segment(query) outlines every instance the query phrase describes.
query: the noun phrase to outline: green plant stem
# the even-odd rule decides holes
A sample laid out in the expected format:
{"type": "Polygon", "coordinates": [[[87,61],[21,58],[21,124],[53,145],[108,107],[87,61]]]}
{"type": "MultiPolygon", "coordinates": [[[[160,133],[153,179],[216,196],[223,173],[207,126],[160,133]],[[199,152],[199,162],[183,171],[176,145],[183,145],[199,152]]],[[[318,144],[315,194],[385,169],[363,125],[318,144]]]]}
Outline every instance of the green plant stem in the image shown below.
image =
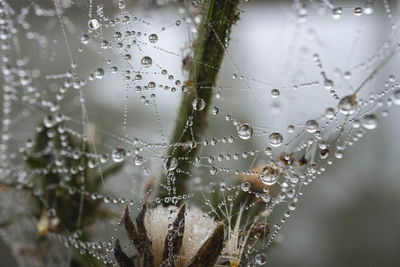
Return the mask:
{"type": "MultiPolygon", "coordinates": [[[[179,162],[178,167],[182,172],[174,172],[175,182],[170,184],[170,191],[163,187],[159,188],[158,196],[162,198],[175,194],[179,196],[187,192],[186,184],[189,179],[191,167],[198,152],[200,146],[189,146],[192,141],[201,141],[207,126],[208,111],[212,96],[212,89],[214,88],[216,80],[228,42],[232,24],[237,20],[236,10],[239,0],[209,0],[204,3],[202,20],[198,31],[198,35],[194,45],[194,53],[185,92],[182,97],[182,101],[177,116],[176,123],[170,143],[174,144],[178,143],[182,145],[169,148],[168,156],[177,158],[179,162]],[[193,110],[192,103],[195,98],[200,98],[205,101],[206,105],[203,110],[193,110]],[[190,128],[186,123],[191,115],[193,124],[190,128]],[[177,192],[172,191],[173,186],[177,192]]],[[[164,185],[168,185],[167,175],[163,175],[160,182],[164,185]]]]}

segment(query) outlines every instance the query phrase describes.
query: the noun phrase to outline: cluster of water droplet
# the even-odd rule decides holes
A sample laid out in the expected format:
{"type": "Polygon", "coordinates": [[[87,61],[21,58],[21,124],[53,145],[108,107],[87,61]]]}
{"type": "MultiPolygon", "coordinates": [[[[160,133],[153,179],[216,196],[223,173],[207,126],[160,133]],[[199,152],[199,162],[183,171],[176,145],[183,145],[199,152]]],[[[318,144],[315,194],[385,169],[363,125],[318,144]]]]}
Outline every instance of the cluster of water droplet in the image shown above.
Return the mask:
{"type": "MultiPolygon", "coordinates": [[[[187,3],[188,7],[179,9],[179,18],[169,25],[159,27],[127,9],[125,2],[121,0],[117,2],[118,13],[106,13],[103,5],[91,3],[83,22],[71,20],[67,12],[69,8],[75,10],[81,8],[56,0],[54,9],[45,9],[40,1],[18,10],[8,1],[0,2],[0,23],[2,88],[1,154],[1,183],[19,190],[27,190],[46,207],[45,217],[56,223],[60,213],[55,202],[46,198],[50,190],[64,190],[70,195],[100,201],[111,210],[119,212],[124,205],[139,205],[145,200],[151,205],[174,204],[184,200],[206,208],[211,216],[235,205],[246,211],[255,209],[260,202],[263,206],[259,214],[271,229],[270,233],[246,248],[245,256],[252,263],[263,266],[267,261],[267,256],[262,250],[276,241],[279,231],[295,209],[303,187],[311,183],[338,159],[344,158],[346,149],[360,140],[367,131],[375,129],[382,118],[388,116],[390,107],[400,105],[400,81],[393,75],[381,74],[381,68],[398,49],[397,44],[388,41],[369,61],[346,71],[337,71],[337,75],[332,75],[323,64],[323,50],[312,54],[310,60],[318,69],[319,81],[309,80],[278,86],[241,73],[232,55],[226,54],[235,74],[220,71],[220,76],[233,86],[192,85],[192,81],[184,82],[193,52],[192,41],[173,50],[165,43],[173,37],[173,31],[186,27],[191,40],[195,39],[200,19],[199,2],[187,3]],[[296,97],[311,89],[325,92],[331,100],[319,116],[305,116],[299,121],[282,116],[274,117],[274,111],[283,103],[282,110],[296,105],[296,97]],[[166,120],[161,106],[173,97],[180,99],[183,94],[191,96],[184,130],[191,133],[192,141],[171,143],[167,132],[175,123],[175,115],[166,120]],[[91,98],[106,87],[120,98],[122,114],[116,119],[121,130],[101,124],[106,115],[91,109],[98,101],[91,98]],[[386,82],[367,94],[364,81],[357,90],[349,85],[358,69],[364,71],[367,83],[378,75],[386,82]],[[127,196],[113,190],[113,177],[107,177],[106,167],[123,164],[123,184],[131,194],[127,196]],[[178,195],[175,188],[176,176],[186,172],[190,178],[190,193],[178,195]],[[90,191],[85,174],[90,171],[99,175],[95,178],[111,192],[90,191]],[[209,117],[209,127],[204,135],[192,131],[200,113],[209,117]],[[47,31],[30,22],[30,15],[37,17],[58,32],[57,37],[46,36],[47,31]],[[37,181],[50,174],[55,174],[61,178],[42,188],[37,181]],[[154,196],[153,184],[166,189],[171,194],[164,198],[154,196]],[[193,88],[212,91],[212,103],[200,97],[193,88]],[[176,69],[167,67],[165,55],[176,59],[183,67],[176,69]],[[136,116],[145,116],[145,124],[133,127],[130,119],[136,116]],[[38,54],[30,57],[29,42],[37,42],[38,54]],[[184,155],[173,154],[180,146],[188,152],[184,155]],[[254,107],[261,107],[263,114],[252,114],[254,107]],[[34,158],[40,167],[28,168],[34,158]],[[191,151],[196,149],[200,152],[193,158],[189,156],[191,151]],[[272,107],[271,114],[263,112],[265,106],[272,107]],[[32,130],[25,135],[26,129],[19,129],[20,124],[32,130]],[[254,201],[234,202],[243,197],[254,201]],[[123,91],[118,91],[117,84],[122,81],[123,91]],[[188,50],[186,55],[176,51],[184,48],[188,50]],[[166,174],[168,183],[164,185],[161,179],[166,174]],[[223,198],[214,203],[209,199],[218,199],[222,194],[223,198]],[[91,121],[98,116],[98,126],[91,121]],[[78,184],[72,183],[78,176],[80,180],[78,184]],[[232,98],[240,96],[239,104],[232,98]],[[131,106],[139,107],[133,113],[131,106]],[[79,140],[75,145],[71,138],[79,140]],[[147,123],[156,122],[148,128],[147,123]],[[33,64],[36,59],[42,64],[33,64]]],[[[78,249],[82,254],[91,255],[107,264],[115,264],[112,254],[115,233],[105,242],[82,242],[80,220],[83,215],[81,211],[77,223],[77,232],[68,235],[54,231],[50,234],[53,239],[78,249]]],[[[366,1],[364,5],[351,8],[327,5],[323,0],[320,4],[330,21],[340,22],[349,13],[361,19],[375,12],[373,1],[366,1]]],[[[310,11],[315,7],[300,3],[294,7],[300,24],[306,22],[310,11]]],[[[384,7],[389,19],[394,20],[386,0],[384,7]]],[[[395,37],[398,30],[395,25],[392,30],[395,37]]]]}

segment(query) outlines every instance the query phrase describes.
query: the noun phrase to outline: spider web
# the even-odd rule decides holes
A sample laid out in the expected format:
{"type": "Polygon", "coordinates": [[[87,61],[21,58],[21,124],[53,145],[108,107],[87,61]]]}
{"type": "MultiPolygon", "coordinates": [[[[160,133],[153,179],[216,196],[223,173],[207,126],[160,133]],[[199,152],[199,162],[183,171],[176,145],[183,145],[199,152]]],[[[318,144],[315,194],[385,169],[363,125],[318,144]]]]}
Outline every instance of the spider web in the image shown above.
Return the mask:
{"type": "MultiPolygon", "coordinates": [[[[240,203],[240,209],[251,210],[260,202],[264,204],[256,217],[271,229],[269,237],[248,241],[244,257],[251,263],[264,265],[267,251],[294,210],[304,188],[318,177],[369,131],[377,127],[379,120],[388,115],[390,106],[400,103],[399,81],[390,71],[397,58],[399,26],[388,1],[377,3],[367,1],[356,7],[346,3],[339,7],[330,1],[295,1],[291,4],[240,3],[240,20],[234,28],[215,87],[211,103],[193,103],[193,112],[201,112],[206,104],[210,110],[208,127],[204,136],[197,140],[189,119],[185,130],[192,135],[192,144],[170,143],[182,94],[191,94],[185,87],[188,71],[185,63],[193,54],[193,44],[201,18],[202,1],[106,1],[34,0],[21,2],[1,1],[0,6],[2,58],[1,184],[8,190],[1,193],[1,219],[5,222],[14,218],[22,218],[2,229],[2,234],[9,244],[21,265],[27,264],[26,254],[50,266],[71,261],[71,250],[59,248],[73,247],[86,257],[99,259],[105,264],[116,264],[112,252],[115,239],[123,234],[119,217],[126,203],[138,209],[145,200],[151,205],[171,204],[173,197],[199,207],[210,216],[225,222],[238,213],[228,214],[241,194],[250,196],[257,201],[240,203]],[[69,231],[50,231],[47,235],[51,250],[47,251],[37,244],[36,228],[42,217],[57,219],[60,211],[48,193],[61,189],[78,198],[77,215],[69,231]],[[189,193],[179,196],[173,188],[165,200],[156,196],[157,188],[167,187],[160,177],[166,174],[172,181],[182,162],[191,164],[189,193]],[[103,203],[99,206],[114,215],[89,229],[93,232],[90,238],[85,237],[86,197],[103,203]],[[170,158],[168,149],[183,145],[198,146],[200,151],[196,158],[170,158]],[[32,155],[47,160],[42,167],[29,168],[27,163],[32,155]],[[59,179],[43,187],[37,183],[50,173],[57,173],[59,179]],[[92,192],[87,187],[87,170],[98,186],[92,192]],[[40,141],[39,135],[44,133],[46,142],[39,151],[35,149],[40,141]],[[32,197],[45,212],[31,208],[32,197]],[[110,174],[113,166],[120,166],[117,172],[110,174]],[[74,184],[71,177],[78,177],[74,184]]],[[[247,218],[242,231],[247,231],[253,218],[247,218]]]]}

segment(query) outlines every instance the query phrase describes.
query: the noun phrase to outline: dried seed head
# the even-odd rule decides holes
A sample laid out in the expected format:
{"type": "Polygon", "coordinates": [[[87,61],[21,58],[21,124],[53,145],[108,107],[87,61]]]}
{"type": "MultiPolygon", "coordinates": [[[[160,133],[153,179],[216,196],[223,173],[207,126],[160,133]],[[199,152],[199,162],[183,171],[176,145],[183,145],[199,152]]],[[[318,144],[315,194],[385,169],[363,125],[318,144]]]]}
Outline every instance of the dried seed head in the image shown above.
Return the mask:
{"type": "MultiPolygon", "coordinates": [[[[205,241],[210,237],[217,225],[217,223],[198,208],[191,207],[186,210],[185,217],[185,223],[184,234],[181,247],[175,267],[185,267],[198,251],[205,241]]],[[[155,266],[159,266],[162,261],[164,250],[165,240],[168,233],[168,228],[178,215],[179,208],[175,207],[167,207],[159,206],[153,209],[149,209],[146,213],[144,221],[147,231],[148,236],[152,244],[152,249],[155,260],[155,266]]]]}

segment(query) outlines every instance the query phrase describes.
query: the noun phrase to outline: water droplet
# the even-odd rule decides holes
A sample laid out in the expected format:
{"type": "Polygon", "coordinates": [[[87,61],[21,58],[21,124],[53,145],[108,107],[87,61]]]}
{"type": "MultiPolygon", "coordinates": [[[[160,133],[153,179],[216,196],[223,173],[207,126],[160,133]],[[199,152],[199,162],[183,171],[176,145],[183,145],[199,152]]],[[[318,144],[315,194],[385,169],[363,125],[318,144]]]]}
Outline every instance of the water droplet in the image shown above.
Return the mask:
{"type": "Polygon", "coordinates": [[[356,7],[353,12],[354,15],[357,16],[361,16],[363,13],[363,8],[361,7],[356,7]]]}
{"type": "Polygon", "coordinates": [[[334,84],[332,80],[326,79],[324,82],[324,86],[326,90],[330,90],[332,89],[334,84]]]}
{"type": "Polygon", "coordinates": [[[149,42],[152,43],[156,43],[158,40],[158,36],[155,34],[150,34],[149,37],[149,42]]]}
{"type": "Polygon", "coordinates": [[[81,40],[82,44],[86,44],[85,45],[89,43],[90,39],[89,35],[85,34],[81,36],[81,40]]]}
{"type": "Polygon", "coordinates": [[[134,164],[137,166],[139,166],[143,164],[143,157],[139,155],[136,155],[134,158],[134,164]]]}
{"type": "Polygon", "coordinates": [[[249,182],[243,182],[241,185],[241,189],[245,192],[248,192],[249,191],[251,186],[249,182]]]}
{"type": "Polygon", "coordinates": [[[343,157],[343,152],[341,150],[337,150],[335,153],[335,157],[338,159],[344,158],[343,157]]]}
{"type": "Polygon", "coordinates": [[[155,88],[156,86],[155,82],[151,81],[148,83],[148,88],[155,88]]]}
{"type": "Polygon", "coordinates": [[[292,202],[292,204],[291,202],[288,206],[289,210],[293,211],[294,210],[296,209],[296,204],[292,202]]]}
{"type": "Polygon", "coordinates": [[[278,180],[280,176],[279,169],[274,165],[267,165],[267,166],[263,168],[261,172],[259,177],[262,183],[269,186],[275,184],[278,180]]]}
{"type": "Polygon", "coordinates": [[[47,210],[47,216],[51,218],[56,216],[57,214],[56,215],[56,210],[53,208],[51,208],[47,210]]]}
{"type": "Polygon", "coordinates": [[[43,123],[46,128],[50,128],[54,126],[55,126],[56,122],[57,123],[55,119],[52,115],[48,115],[43,119],[43,123]]]}
{"type": "Polygon", "coordinates": [[[107,40],[103,40],[100,45],[101,48],[103,49],[107,49],[111,47],[111,46],[107,40]]]}
{"type": "Polygon", "coordinates": [[[170,157],[166,158],[164,162],[164,166],[167,171],[171,171],[175,170],[178,166],[178,160],[174,157],[170,157]]]}
{"type": "Polygon", "coordinates": [[[283,138],[281,134],[277,132],[273,132],[275,133],[270,134],[268,138],[269,144],[274,147],[278,147],[282,144],[283,140],[283,138]]]}
{"type": "Polygon", "coordinates": [[[97,19],[93,18],[88,21],[88,26],[90,30],[97,30],[100,26],[100,24],[97,19]]]}
{"type": "Polygon", "coordinates": [[[305,128],[307,132],[312,133],[316,132],[318,128],[318,123],[314,120],[308,120],[306,123],[306,124],[305,128]]]}
{"type": "Polygon", "coordinates": [[[268,203],[271,199],[269,195],[270,194],[264,193],[262,194],[261,195],[261,199],[264,201],[262,202],[268,203]]]}
{"type": "Polygon", "coordinates": [[[219,108],[217,107],[213,107],[212,110],[212,115],[217,115],[219,112],[219,108]]]}
{"type": "Polygon", "coordinates": [[[332,18],[337,19],[338,19],[342,16],[343,10],[341,7],[335,7],[332,11],[332,18]]]}
{"type": "Polygon", "coordinates": [[[211,167],[209,171],[211,175],[216,175],[218,171],[218,169],[214,166],[212,167],[211,167]]]}
{"type": "Polygon", "coordinates": [[[142,58],[141,61],[142,66],[147,68],[151,66],[152,64],[152,59],[148,56],[146,56],[142,58]]]}
{"type": "Polygon", "coordinates": [[[326,159],[329,155],[329,150],[327,149],[322,149],[320,152],[320,158],[322,159],[326,159]]]}
{"type": "Polygon", "coordinates": [[[368,1],[364,6],[364,12],[367,16],[368,15],[372,14],[374,10],[373,7],[373,3],[372,1],[368,1]]]}
{"type": "Polygon", "coordinates": [[[350,71],[346,71],[345,73],[344,71],[344,78],[347,80],[351,79],[351,72],[350,71]]]}
{"type": "Polygon", "coordinates": [[[271,91],[271,95],[274,99],[275,98],[279,97],[280,93],[281,92],[277,89],[272,89],[271,91]]]}
{"type": "Polygon", "coordinates": [[[342,114],[347,115],[353,114],[357,106],[357,102],[356,97],[353,93],[353,95],[348,95],[344,97],[339,101],[338,106],[339,109],[342,114]]]}
{"type": "Polygon", "coordinates": [[[255,257],[255,263],[258,265],[264,265],[267,261],[267,259],[266,255],[265,255],[262,253],[257,253],[255,257]]]}
{"type": "Polygon", "coordinates": [[[238,136],[242,139],[246,140],[252,137],[253,133],[253,129],[250,125],[245,123],[246,124],[242,124],[237,127],[238,136]]]}
{"type": "Polygon", "coordinates": [[[112,157],[113,161],[119,163],[117,162],[122,162],[125,158],[126,157],[126,153],[125,149],[124,149],[120,147],[117,147],[113,149],[112,153],[112,157]]]}
{"type": "Polygon", "coordinates": [[[125,2],[123,1],[125,0],[120,0],[119,2],[118,0],[118,5],[119,9],[124,9],[126,6],[125,2]]]}
{"type": "Polygon", "coordinates": [[[377,117],[373,114],[367,114],[369,115],[365,115],[363,118],[362,124],[364,128],[371,130],[376,128],[377,126],[378,121],[377,117]]]}
{"type": "Polygon", "coordinates": [[[268,156],[271,156],[272,154],[272,148],[268,147],[267,146],[264,150],[264,154],[268,156]]]}
{"type": "Polygon", "coordinates": [[[113,36],[114,40],[116,41],[120,40],[122,36],[121,32],[115,32],[113,36]]]}
{"type": "Polygon", "coordinates": [[[96,167],[96,161],[93,159],[89,159],[88,162],[88,166],[91,170],[92,169],[96,167]]]}
{"type": "Polygon", "coordinates": [[[205,107],[205,101],[201,98],[195,98],[192,102],[192,106],[194,110],[200,111],[204,109],[205,107]]]}
{"type": "Polygon", "coordinates": [[[94,73],[94,77],[98,79],[100,79],[104,77],[104,69],[100,68],[98,68],[94,73]]]}
{"type": "Polygon", "coordinates": [[[295,130],[295,126],[293,125],[289,125],[287,128],[288,133],[293,133],[295,130]]]}
{"type": "Polygon", "coordinates": [[[316,139],[321,140],[323,136],[323,133],[320,131],[315,131],[314,135],[316,139]]]}
{"type": "Polygon", "coordinates": [[[400,105],[400,89],[398,89],[394,91],[393,94],[393,99],[392,99],[394,104],[399,105],[400,105]]]}
{"type": "Polygon", "coordinates": [[[335,110],[332,108],[327,108],[325,111],[325,117],[329,118],[333,118],[333,117],[335,114],[335,110]]]}

